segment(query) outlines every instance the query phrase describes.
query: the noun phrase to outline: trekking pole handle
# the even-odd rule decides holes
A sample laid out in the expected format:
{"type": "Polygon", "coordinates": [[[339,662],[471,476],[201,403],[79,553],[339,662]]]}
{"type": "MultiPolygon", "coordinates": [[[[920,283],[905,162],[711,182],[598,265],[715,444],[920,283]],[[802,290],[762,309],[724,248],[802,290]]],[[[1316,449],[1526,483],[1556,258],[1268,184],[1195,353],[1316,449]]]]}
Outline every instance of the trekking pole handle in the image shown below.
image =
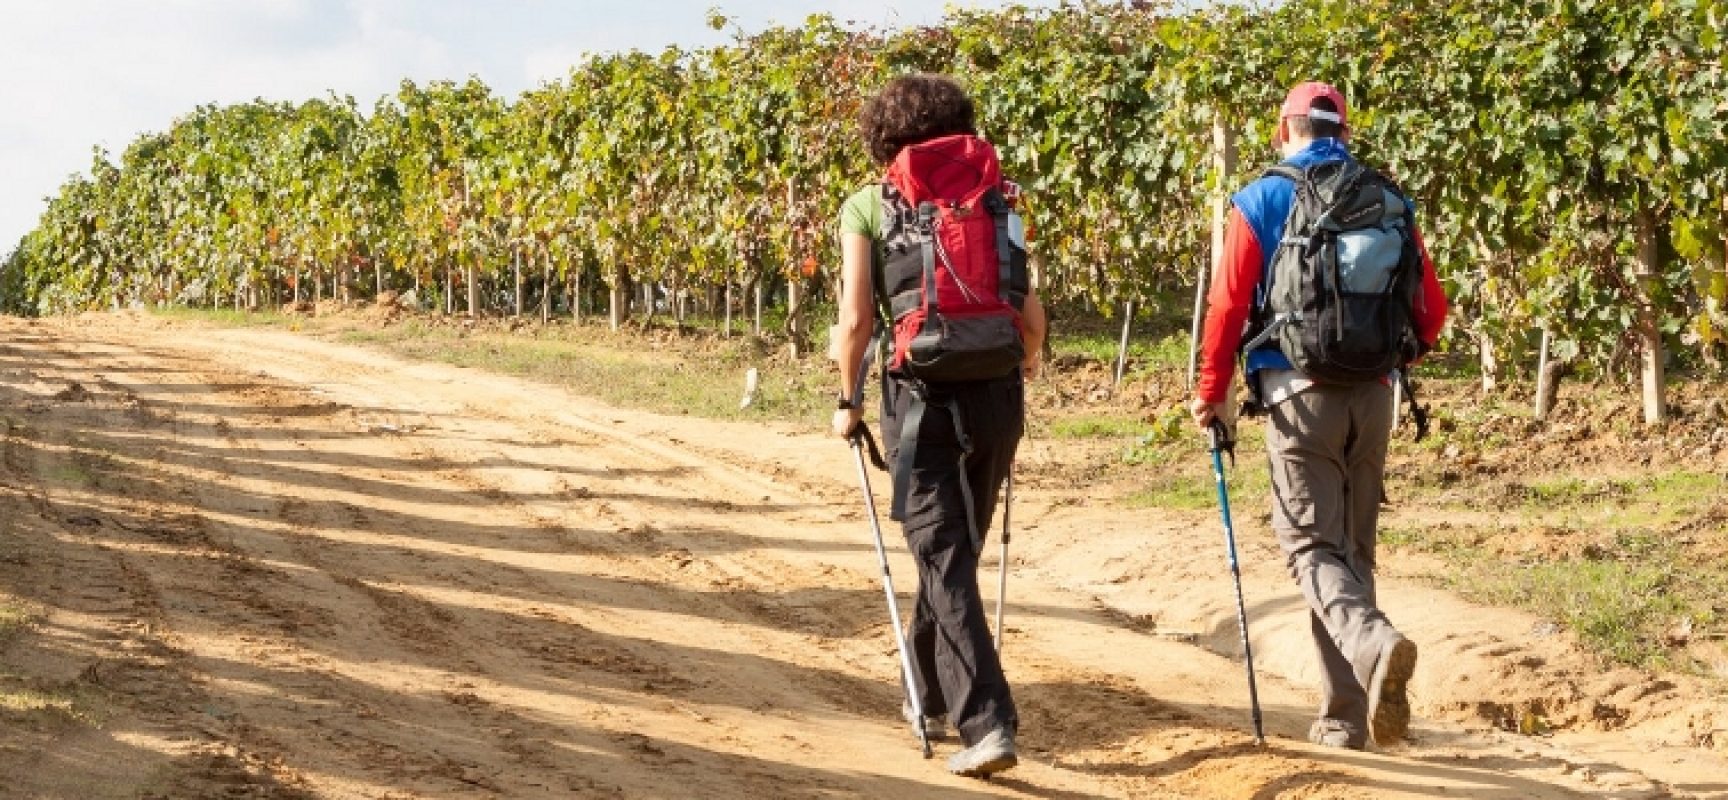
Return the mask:
{"type": "Polygon", "coordinates": [[[1209,424],[1207,429],[1209,450],[1218,453],[1228,454],[1234,467],[1235,461],[1235,442],[1228,427],[1222,419],[1214,417],[1209,424]]]}

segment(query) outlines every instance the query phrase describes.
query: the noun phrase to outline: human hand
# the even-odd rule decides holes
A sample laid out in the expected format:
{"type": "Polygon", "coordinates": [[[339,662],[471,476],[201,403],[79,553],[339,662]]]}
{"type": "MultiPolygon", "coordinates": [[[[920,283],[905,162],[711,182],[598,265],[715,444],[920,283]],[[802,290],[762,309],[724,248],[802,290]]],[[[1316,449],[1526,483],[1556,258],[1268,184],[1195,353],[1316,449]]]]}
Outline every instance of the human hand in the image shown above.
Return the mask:
{"type": "Polygon", "coordinates": [[[1192,417],[1200,429],[1207,430],[1215,419],[1222,419],[1225,415],[1225,403],[1213,403],[1200,398],[1196,398],[1191,401],[1189,408],[1192,417]]]}
{"type": "Polygon", "coordinates": [[[848,438],[862,421],[862,410],[855,408],[850,409],[837,409],[833,417],[832,424],[832,430],[835,435],[841,438],[848,438]]]}

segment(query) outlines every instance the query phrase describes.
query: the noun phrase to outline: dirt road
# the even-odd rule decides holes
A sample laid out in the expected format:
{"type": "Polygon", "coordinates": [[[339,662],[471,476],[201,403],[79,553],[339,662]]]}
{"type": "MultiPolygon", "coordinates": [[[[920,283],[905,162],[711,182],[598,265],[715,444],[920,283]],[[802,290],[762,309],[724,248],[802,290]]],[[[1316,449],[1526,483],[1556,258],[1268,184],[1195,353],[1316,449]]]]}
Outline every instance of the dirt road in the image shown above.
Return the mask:
{"type": "MultiPolygon", "coordinates": [[[[722,425],[613,409],[553,389],[457,368],[420,364],[280,331],[224,331],[117,315],[62,322],[0,321],[0,390],[6,424],[0,471],[0,592],[39,606],[40,623],[0,647],[0,693],[69,699],[50,709],[0,708],[0,797],[174,797],[838,797],[1507,798],[1728,796],[1728,718],[1722,697],[1685,680],[1601,671],[1529,617],[1467,606],[1439,592],[1388,579],[1392,615],[1423,644],[1414,742],[1382,753],[1329,752],[1301,742],[1313,705],[1304,614],[1252,520],[1243,535],[1270,744],[1252,745],[1230,596],[1215,522],[1201,515],[1128,514],[1087,505],[1084,491],[1029,483],[1018,505],[1005,660],[1023,718],[1021,767],[990,783],[954,778],[920,757],[897,715],[896,661],[848,450],[836,442],[768,426],[722,425]],[[1538,737],[1505,731],[1526,714],[1564,732],[1538,737]]],[[[1033,442],[1025,455],[1030,470],[1056,445],[1033,442]]],[[[896,548],[903,603],[913,573],[896,548]]]]}

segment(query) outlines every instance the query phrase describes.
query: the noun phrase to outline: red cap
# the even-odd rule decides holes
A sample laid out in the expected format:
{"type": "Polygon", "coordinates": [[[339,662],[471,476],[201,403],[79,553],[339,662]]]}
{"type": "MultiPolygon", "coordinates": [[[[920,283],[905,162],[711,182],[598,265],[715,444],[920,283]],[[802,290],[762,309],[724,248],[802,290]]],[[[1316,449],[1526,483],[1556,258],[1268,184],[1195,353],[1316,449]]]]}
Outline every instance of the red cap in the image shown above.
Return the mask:
{"type": "Polygon", "coordinates": [[[1347,127],[1347,107],[1342,93],[1335,87],[1327,83],[1311,81],[1300,84],[1291,89],[1284,102],[1280,115],[1280,119],[1291,117],[1307,117],[1336,123],[1347,127]],[[1323,98],[1329,100],[1336,107],[1336,114],[1326,111],[1313,109],[1314,101],[1323,98]]]}

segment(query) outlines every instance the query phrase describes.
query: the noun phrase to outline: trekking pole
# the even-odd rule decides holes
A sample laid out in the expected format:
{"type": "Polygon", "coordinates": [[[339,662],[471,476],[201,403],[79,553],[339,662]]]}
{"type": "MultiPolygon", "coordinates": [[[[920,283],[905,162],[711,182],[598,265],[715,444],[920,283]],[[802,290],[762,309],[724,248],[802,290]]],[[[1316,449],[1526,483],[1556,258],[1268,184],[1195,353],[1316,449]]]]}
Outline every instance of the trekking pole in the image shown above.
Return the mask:
{"type": "Polygon", "coordinates": [[[1240,573],[1222,457],[1223,453],[1229,453],[1234,466],[1234,444],[1229,429],[1222,420],[1213,418],[1208,430],[1209,445],[1220,504],[1229,566],[1234,583],[1237,617],[1246,667],[1253,725],[1256,744],[1264,744],[1261,708],[1259,702],[1240,573]]]}
{"type": "Polygon", "coordinates": [[[998,596],[996,607],[996,650],[999,657],[1002,650],[1006,632],[1004,620],[1004,611],[1007,582],[1008,560],[1008,550],[1011,534],[1011,516],[1014,480],[1013,465],[1011,464],[1006,483],[1004,506],[1004,517],[1000,551],[998,596]]]}
{"type": "MultiPolygon", "coordinates": [[[[926,727],[922,704],[901,620],[880,524],[871,488],[865,454],[866,442],[870,443],[871,454],[880,465],[881,459],[876,455],[874,443],[865,424],[861,421],[847,436],[855,456],[865,505],[870,521],[882,575],[883,585],[900,662],[905,694],[912,711],[913,721],[924,759],[933,758],[933,752],[926,727]]],[[[867,349],[861,365],[852,400],[855,405],[861,405],[874,347],[874,343],[867,349]]]]}

